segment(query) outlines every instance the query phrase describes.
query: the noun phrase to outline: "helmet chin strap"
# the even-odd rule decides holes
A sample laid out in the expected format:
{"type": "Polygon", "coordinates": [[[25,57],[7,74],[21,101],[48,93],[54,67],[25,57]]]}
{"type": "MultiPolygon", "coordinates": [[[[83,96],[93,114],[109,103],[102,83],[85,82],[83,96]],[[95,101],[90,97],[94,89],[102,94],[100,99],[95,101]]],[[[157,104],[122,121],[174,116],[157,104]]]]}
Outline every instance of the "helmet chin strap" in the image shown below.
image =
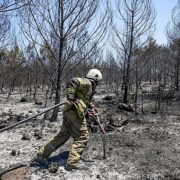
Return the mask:
{"type": "Polygon", "coordinates": [[[99,81],[98,80],[94,80],[94,81],[97,86],[99,81]]]}
{"type": "Polygon", "coordinates": [[[85,77],[90,80],[93,84],[98,85],[98,80],[95,80],[91,78],[85,77]]]}
{"type": "Polygon", "coordinates": [[[93,84],[98,85],[98,80],[93,80],[95,79],[91,80],[91,81],[93,84]]]}

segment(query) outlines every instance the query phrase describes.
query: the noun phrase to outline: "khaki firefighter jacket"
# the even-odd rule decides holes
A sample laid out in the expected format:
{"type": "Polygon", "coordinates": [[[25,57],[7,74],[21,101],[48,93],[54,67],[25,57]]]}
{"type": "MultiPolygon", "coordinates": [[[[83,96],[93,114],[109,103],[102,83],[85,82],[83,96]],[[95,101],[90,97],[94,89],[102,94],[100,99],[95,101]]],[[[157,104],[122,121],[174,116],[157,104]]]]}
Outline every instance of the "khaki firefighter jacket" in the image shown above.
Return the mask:
{"type": "Polygon", "coordinates": [[[67,84],[66,92],[67,96],[67,100],[72,100],[74,101],[73,105],[69,105],[65,104],[64,108],[64,112],[69,110],[70,109],[74,109],[77,113],[79,117],[80,118],[84,118],[85,115],[87,111],[87,109],[90,105],[91,107],[92,99],[92,98],[95,93],[96,84],[92,81],[86,78],[72,78],[67,84]]]}

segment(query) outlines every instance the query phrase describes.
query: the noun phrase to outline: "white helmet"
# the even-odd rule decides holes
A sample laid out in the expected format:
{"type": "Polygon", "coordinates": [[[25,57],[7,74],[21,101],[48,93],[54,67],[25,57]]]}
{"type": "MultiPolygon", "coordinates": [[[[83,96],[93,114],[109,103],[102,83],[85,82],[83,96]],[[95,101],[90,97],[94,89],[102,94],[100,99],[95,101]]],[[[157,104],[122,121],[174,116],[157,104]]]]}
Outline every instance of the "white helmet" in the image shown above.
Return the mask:
{"type": "Polygon", "coordinates": [[[90,69],[92,70],[88,70],[90,71],[88,72],[86,77],[90,79],[92,79],[96,81],[98,81],[102,80],[102,73],[97,69],[90,69]]]}

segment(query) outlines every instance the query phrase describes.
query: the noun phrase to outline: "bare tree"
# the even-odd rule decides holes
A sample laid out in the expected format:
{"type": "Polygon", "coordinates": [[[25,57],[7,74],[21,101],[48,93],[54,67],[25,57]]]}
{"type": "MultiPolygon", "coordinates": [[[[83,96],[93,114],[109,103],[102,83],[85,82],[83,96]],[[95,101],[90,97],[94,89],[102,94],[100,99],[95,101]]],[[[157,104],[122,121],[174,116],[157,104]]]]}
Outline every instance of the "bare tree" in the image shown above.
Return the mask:
{"type": "Polygon", "coordinates": [[[113,46],[119,54],[124,54],[120,56],[122,56],[124,61],[124,95],[123,99],[124,103],[128,102],[129,87],[130,77],[130,68],[132,59],[135,53],[135,49],[139,50],[138,49],[143,47],[147,42],[147,40],[149,36],[152,32],[152,30],[154,26],[155,12],[152,6],[151,0],[117,0],[116,5],[118,13],[116,13],[116,17],[112,26],[114,31],[113,46]]]}
{"type": "Polygon", "coordinates": [[[13,11],[21,8],[26,5],[28,5],[26,3],[22,4],[24,1],[25,0],[1,0],[0,5],[0,13],[8,12],[9,11],[13,11]]]}
{"type": "Polygon", "coordinates": [[[177,92],[179,89],[179,79],[180,61],[180,0],[177,5],[174,8],[171,15],[171,23],[168,23],[167,28],[167,36],[169,40],[169,42],[172,52],[172,56],[174,57],[175,63],[175,84],[177,92]]]}
{"type": "Polygon", "coordinates": [[[10,21],[8,17],[7,13],[1,13],[0,11],[0,51],[2,47],[6,45],[5,44],[9,37],[10,29],[10,21]]]}
{"type": "MultiPolygon", "coordinates": [[[[44,63],[41,58],[39,52],[39,47],[44,47],[45,45],[48,50],[49,56],[49,63],[53,64],[53,74],[47,67],[46,70],[50,77],[52,81],[55,88],[55,104],[60,103],[60,94],[62,86],[62,81],[65,77],[69,75],[72,70],[76,67],[83,61],[88,59],[93,54],[93,50],[104,38],[108,21],[107,11],[101,11],[104,7],[104,5],[101,5],[100,0],[52,0],[54,1],[46,0],[34,0],[32,1],[27,1],[26,4],[29,3],[29,5],[24,7],[24,11],[20,11],[21,19],[21,28],[26,38],[35,46],[36,52],[43,67],[45,68],[44,63]],[[87,43],[92,44],[86,50],[83,55],[83,58],[79,57],[78,54],[87,43]],[[79,47],[78,40],[83,35],[86,30],[88,35],[83,43],[79,47]]],[[[58,108],[55,108],[53,115],[52,120],[56,119],[58,111],[58,108]]]]}
{"type": "Polygon", "coordinates": [[[5,66],[8,55],[8,52],[6,48],[5,47],[6,44],[8,39],[9,39],[10,25],[10,19],[9,21],[7,14],[5,13],[1,13],[0,11],[0,78],[2,82],[1,89],[2,92],[4,85],[4,75],[5,71],[4,73],[6,67],[5,66]]]}

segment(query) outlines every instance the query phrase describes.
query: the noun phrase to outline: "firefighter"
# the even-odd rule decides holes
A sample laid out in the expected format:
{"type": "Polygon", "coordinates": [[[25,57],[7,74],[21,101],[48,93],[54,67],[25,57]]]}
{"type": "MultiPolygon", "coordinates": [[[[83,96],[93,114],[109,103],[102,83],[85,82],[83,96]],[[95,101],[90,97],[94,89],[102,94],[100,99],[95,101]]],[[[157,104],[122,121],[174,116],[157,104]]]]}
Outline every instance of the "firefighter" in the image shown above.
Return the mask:
{"type": "Polygon", "coordinates": [[[89,135],[88,129],[85,116],[88,108],[93,109],[92,102],[92,98],[95,93],[95,90],[98,83],[102,78],[101,72],[97,69],[91,69],[85,78],[74,78],[70,80],[67,84],[66,92],[67,94],[67,98],[66,102],[64,106],[63,115],[63,121],[60,132],[51,140],[43,147],[41,148],[34,159],[34,160],[38,162],[42,162],[46,160],[46,158],[50,156],[52,152],[60,147],[71,137],[73,138],[74,142],[73,142],[65,168],[66,170],[70,171],[73,169],[78,169],[78,164],[80,157],[86,146],[88,141],[89,135]]]}

